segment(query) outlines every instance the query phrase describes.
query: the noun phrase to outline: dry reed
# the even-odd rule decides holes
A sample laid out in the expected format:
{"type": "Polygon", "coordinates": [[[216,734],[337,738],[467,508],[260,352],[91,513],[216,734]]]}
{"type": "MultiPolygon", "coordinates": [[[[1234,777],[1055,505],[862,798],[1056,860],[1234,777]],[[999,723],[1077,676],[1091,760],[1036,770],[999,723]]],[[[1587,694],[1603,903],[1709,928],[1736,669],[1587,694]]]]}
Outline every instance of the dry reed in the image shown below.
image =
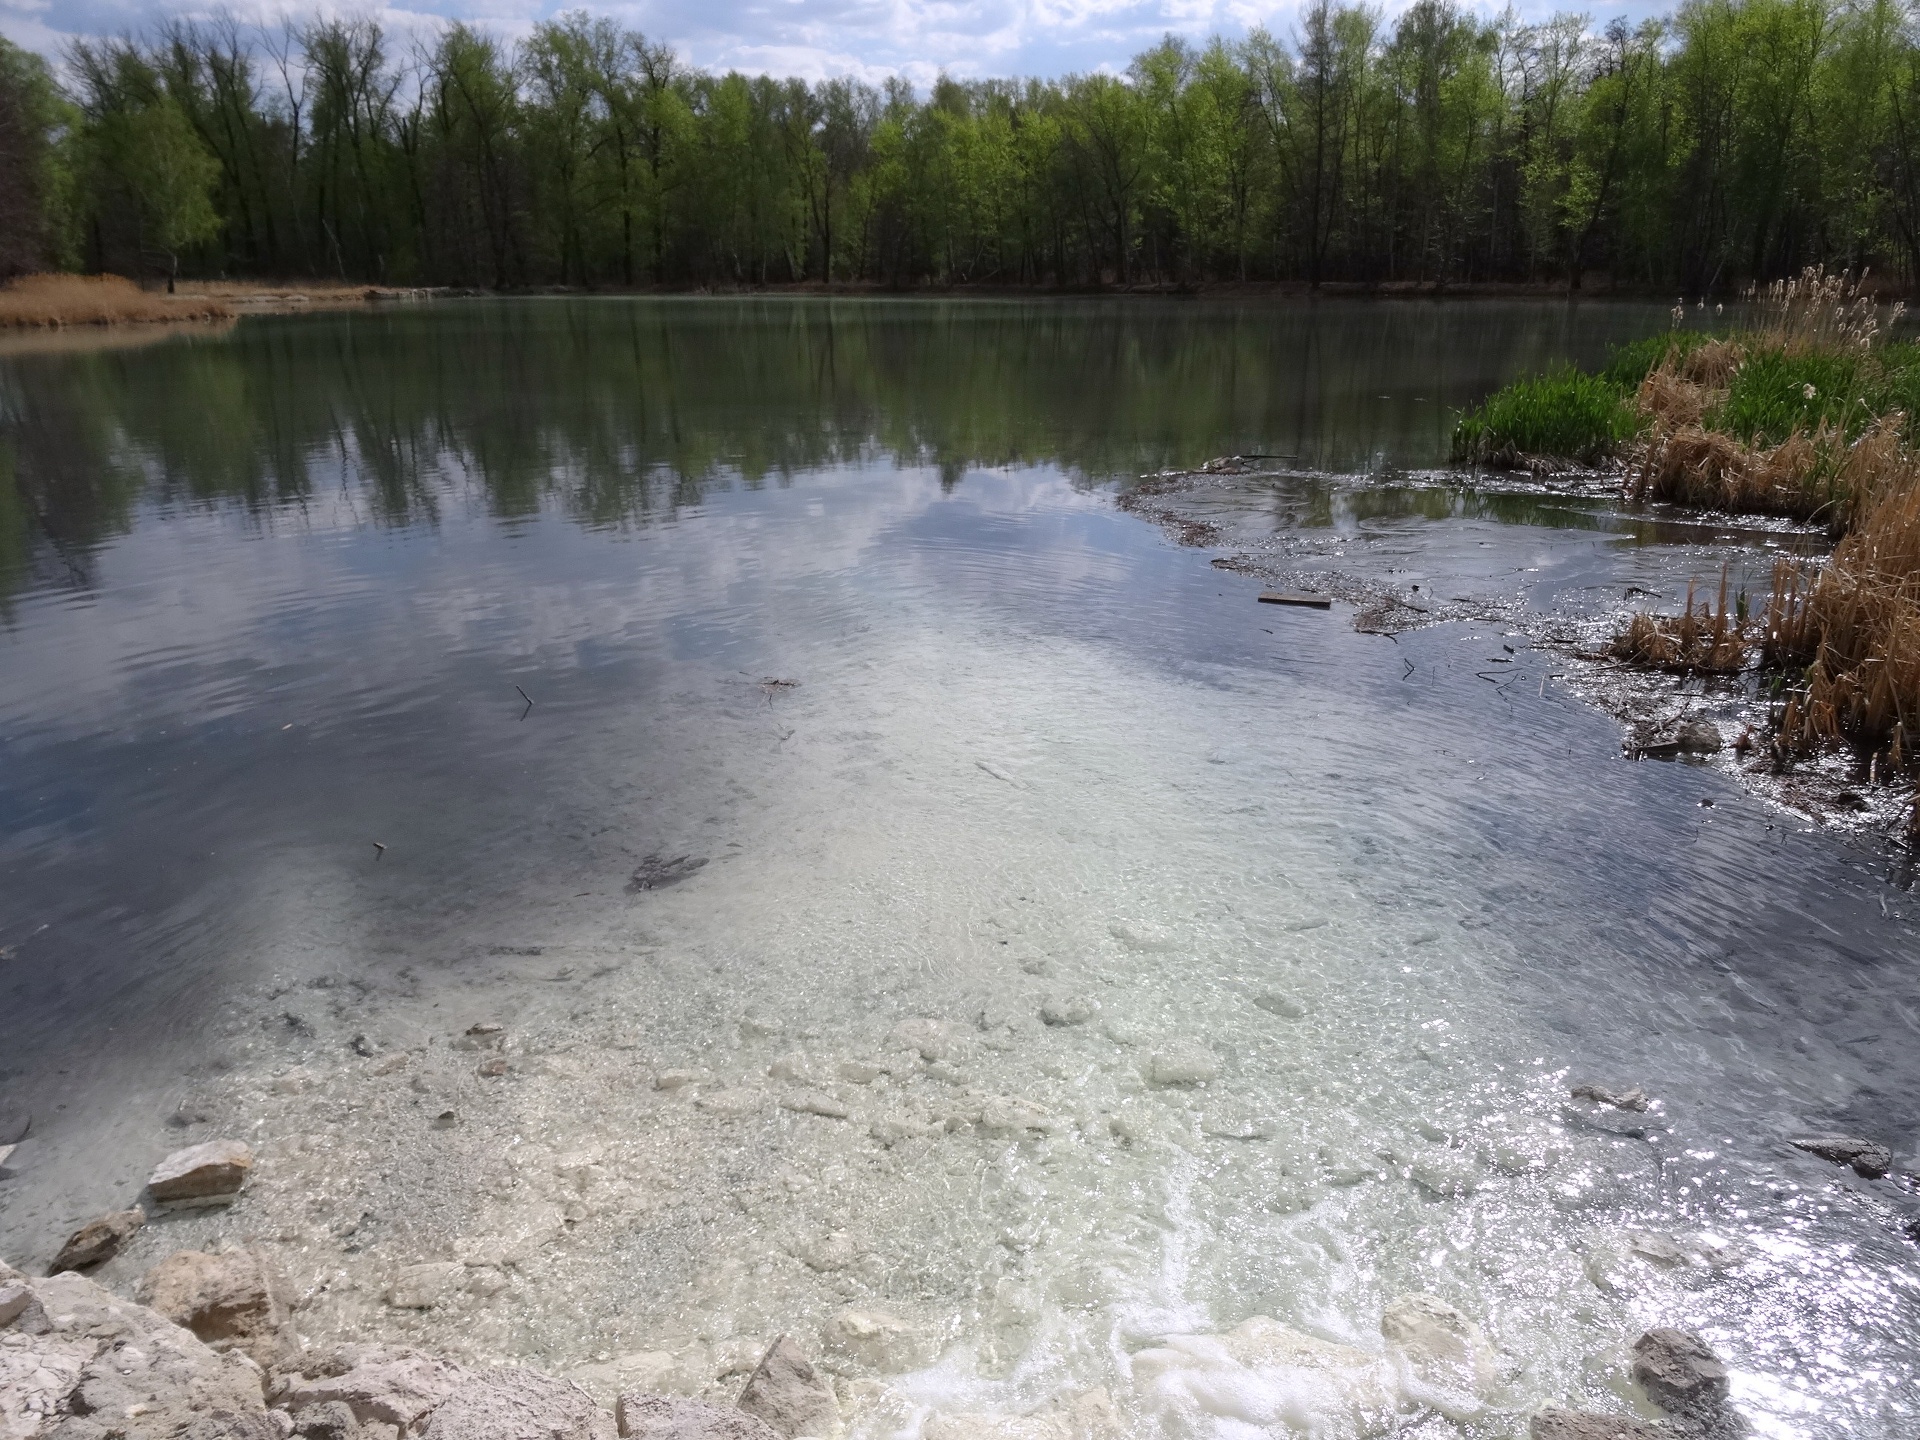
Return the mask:
{"type": "Polygon", "coordinates": [[[1881,488],[1825,566],[1817,569],[1784,561],[1776,566],[1766,616],[1762,660],[1772,666],[1802,670],[1804,681],[1790,693],[1780,722],[1780,738],[1788,748],[1804,751],[1842,740],[1886,757],[1892,768],[1906,768],[1919,759],[1920,733],[1920,460],[1904,451],[1904,470],[1883,476],[1881,488]]]}
{"type": "Polygon", "coordinates": [[[1690,583],[1684,608],[1678,616],[1665,616],[1642,612],[1635,614],[1608,647],[1607,653],[1613,658],[1639,666],[1680,674],[1729,674],[1739,672],[1748,662],[1748,637],[1743,604],[1728,605],[1727,572],[1723,569],[1716,603],[1704,600],[1696,607],[1694,588],[1690,583]]]}
{"type": "MultiPolygon", "coordinates": [[[[1849,272],[1827,273],[1822,266],[1806,267],[1798,277],[1747,290],[1746,297],[1761,313],[1754,333],[1759,345],[1791,355],[1820,352],[1867,353],[1882,335],[1877,299],[1866,289],[1870,272],[1863,271],[1857,278],[1849,272]]],[[[1890,331],[1903,313],[1904,305],[1895,305],[1886,328],[1890,331]]]]}
{"type": "Polygon", "coordinates": [[[222,300],[204,296],[169,296],[146,291],[123,277],[41,274],[22,277],[0,289],[0,327],[55,328],[67,326],[221,319],[230,318],[234,311],[222,300]]]}

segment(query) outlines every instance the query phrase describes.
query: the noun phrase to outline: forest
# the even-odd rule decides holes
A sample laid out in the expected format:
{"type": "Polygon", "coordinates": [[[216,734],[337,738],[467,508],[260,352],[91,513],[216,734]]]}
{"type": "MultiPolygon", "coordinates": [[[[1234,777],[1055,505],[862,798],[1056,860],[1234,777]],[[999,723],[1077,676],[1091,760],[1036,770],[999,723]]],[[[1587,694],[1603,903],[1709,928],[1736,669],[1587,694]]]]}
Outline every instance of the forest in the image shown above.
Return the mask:
{"type": "Polygon", "coordinates": [[[1920,263],[1920,16],[1892,0],[1689,0],[1666,18],[1596,28],[1585,14],[1532,23],[1422,0],[1390,20],[1378,8],[1313,0],[1289,32],[1194,44],[1171,36],[1117,74],[880,85],[704,72],[648,38],[582,12],[559,16],[516,41],[461,23],[409,40],[363,18],[317,17],[271,29],[175,20],[142,35],[74,44],[54,64],[0,41],[0,276],[45,269],[478,287],[685,288],[770,286],[1172,288],[1241,283],[1461,286],[1501,282],[1707,296],[1818,264],[1875,272],[1888,287],[1911,288],[1920,263]]]}

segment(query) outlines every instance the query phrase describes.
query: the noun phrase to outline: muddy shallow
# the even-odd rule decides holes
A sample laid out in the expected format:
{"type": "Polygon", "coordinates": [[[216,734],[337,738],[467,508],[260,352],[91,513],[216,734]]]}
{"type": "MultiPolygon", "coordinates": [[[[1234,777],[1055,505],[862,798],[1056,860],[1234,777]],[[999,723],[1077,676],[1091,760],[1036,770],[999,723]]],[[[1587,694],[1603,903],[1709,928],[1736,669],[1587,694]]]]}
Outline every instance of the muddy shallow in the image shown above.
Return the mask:
{"type": "Polygon", "coordinates": [[[1697,1327],[1735,1367],[1737,1399],[1764,1434],[1896,1436],[1913,1430],[1918,1204],[1903,1181],[1865,1181],[1784,1144],[1805,1129],[1854,1129],[1915,1163],[1920,1011],[1908,878],[1889,851],[1816,832],[1708,764],[1623,762],[1616,722],[1579,700],[1509,607],[1566,614],[1767,549],[1765,539],[1649,533],[1596,502],[1398,501],[1387,484],[1224,489],[1213,522],[1297,532],[1299,563],[1356,563],[1463,612],[1394,637],[1356,633],[1347,601],[1322,614],[1257,605],[1261,584],[1114,506],[1114,480],[1227,450],[1322,451],[1374,472],[1431,465],[1441,439],[1398,382],[1469,347],[1458,390],[1631,331],[1637,312],[1431,306],[1248,314],[1195,307],[1063,307],[1042,326],[1001,307],[885,307],[624,302],[242,324],[231,341],[15,363],[4,373],[16,487],[36,499],[7,606],[0,937],[7,1103],[35,1118],[0,1187],[0,1254],[42,1264],[79,1219],[130,1201],[158,1154],[221,1133],[252,1140],[260,1170],[232,1210],[151,1225],[103,1277],[122,1288],[167,1249],[246,1237],[269,1247],[302,1300],[295,1322],[313,1343],[377,1333],[614,1383],[723,1388],[779,1328],[831,1361],[857,1434],[918,1432],[934,1414],[1015,1413],[1103,1388],[1130,1433],[1523,1434],[1543,1400],[1626,1408],[1623,1347],[1649,1323],[1697,1327]],[[1384,1307],[1413,1292],[1444,1297],[1484,1330],[1494,1358],[1480,1394],[1444,1400],[1404,1385],[1374,1408],[1322,1376],[1216,1376],[1164,1358],[1166,1336],[1220,1335],[1254,1316],[1379,1354],[1384,1307]],[[1575,1080],[1645,1084],[1656,1108],[1628,1117],[1567,1098],[1575,1080]],[[441,1263],[430,1309],[388,1304],[400,1269],[441,1263]]]}

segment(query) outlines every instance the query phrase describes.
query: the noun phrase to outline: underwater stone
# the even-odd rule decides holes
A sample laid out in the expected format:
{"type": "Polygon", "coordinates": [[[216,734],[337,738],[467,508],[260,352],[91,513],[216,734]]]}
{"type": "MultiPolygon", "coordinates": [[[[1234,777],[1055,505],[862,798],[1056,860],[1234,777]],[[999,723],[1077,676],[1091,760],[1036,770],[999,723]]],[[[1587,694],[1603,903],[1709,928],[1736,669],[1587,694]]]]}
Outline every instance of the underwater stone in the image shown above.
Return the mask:
{"type": "Polygon", "coordinates": [[[1196,1046],[1186,1046],[1153,1054],[1149,1061],[1147,1079],[1156,1086],[1174,1086],[1204,1083],[1219,1077],[1219,1062],[1211,1052],[1196,1046]]]}
{"type": "Polygon", "coordinates": [[[1551,1407],[1533,1416],[1529,1428],[1529,1440],[1669,1440],[1670,1431],[1634,1418],[1572,1411],[1551,1407]]]}
{"type": "Polygon", "coordinates": [[[1634,1344],[1631,1374],[1657,1406],[1667,1412],[1703,1419],[1724,1407],[1731,1389],[1727,1369],[1703,1339],[1690,1332],[1664,1327],[1647,1331],[1634,1344]]]}
{"type": "Polygon", "coordinates": [[[788,1437],[828,1435],[838,1427],[838,1406],[832,1390],[790,1336],[783,1334],[772,1343],[741,1393],[738,1408],[762,1420],[781,1435],[788,1437]]]}
{"type": "Polygon", "coordinates": [[[1837,1134],[1819,1134],[1794,1138],[1789,1141],[1794,1147],[1838,1165],[1849,1166],[1865,1178],[1881,1178],[1892,1168],[1893,1157],[1888,1147],[1860,1137],[1837,1134]]]}
{"type": "Polygon", "coordinates": [[[725,1407],[677,1397],[655,1394],[622,1393],[616,1402],[616,1418],[619,1436],[639,1440],[779,1440],[779,1433],[759,1418],[736,1407],[725,1407]]]}
{"type": "Polygon", "coordinates": [[[88,1268],[102,1263],[116,1255],[128,1239],[145,1224],[146,1213],[137,1206],[125,1211],[113,1212],[93,1219],[70,1235],[50,1266],[49,1274],[88,1268]]]}

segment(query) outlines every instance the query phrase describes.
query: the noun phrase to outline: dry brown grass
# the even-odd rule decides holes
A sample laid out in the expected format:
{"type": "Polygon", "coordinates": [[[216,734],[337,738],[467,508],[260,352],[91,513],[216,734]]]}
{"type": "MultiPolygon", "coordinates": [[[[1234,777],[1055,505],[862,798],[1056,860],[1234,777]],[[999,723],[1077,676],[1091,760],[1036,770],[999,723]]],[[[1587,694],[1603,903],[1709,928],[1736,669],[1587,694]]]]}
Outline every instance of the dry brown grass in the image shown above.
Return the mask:
{"type": "Polygon", "coordinates": [[[1782,561],[1776,568],[1764,625],[1763,662],[1777,667],[1803,670],[1804,682],[1789,695],[1780,726],[1780,738],[1788,747],[1803,751],[1842,741],[1884,756],[1891,768],[1907,768],[1920,758],[1920,461],[1908,454],[1903,474],[1890,475],[1826,565],[1817,569],[1782,561]]]}
{"type": "Polygon", "coordinates": [[[1896,412],[1882,417],[1850,444],[1841,430],[1823,423],[1810,434],[1800,430],[1773,447],[1750,445],[1720,431],[1707,430],[1695,419],[1669,429],[1659,423],[1626,480],[1625,495],[1630,502],[1662,501],[1694,508],[1779,516],[1822,523],[1837,534],[1850,527],[1863,495],[1871,493],[1891,451],[1901,451],[1900,433],[1906,418],[1896,412]]]}
{"type": "Polygon", "coordinates": [[[1743,617],[1728,603],[1727,573],[1723,570],[1716,602],[1703,600],[1696,606],[1694,588],[1690,584],[1683,613],[1673,616],[1636,613],[1608,647],[1607,653],[1613,658],[1641,667],[1681,674],[1729,674],[1739,672],[1748,662],[1748,632],[1743,617]]]}
{"type": "Polygon", "coordinates": [[[144,290],[124,277],[41,274],[22,277],[0,289],[0,327],[52,327],[222,319],[231,317],[233,309],[222,300],[206,296],[169,296],[144,290]]]}
{"type": "MultiPolygon", "coordinates": [[[[1869,272],[1828,274],[1822,266],[1807,267],[1793,280],[1775,282],[1764,289],[1750,288],[1746,297],[1761,313],[1755,333],[1760,345],[1794,355],[1818,352],[1867,352],[1881,335],[1877,298],[1868,289],[1869,272]]],[[[1895,305],[1886,328],[1889,332],[1903,313],[1904,305],[1895,305]]]]}

